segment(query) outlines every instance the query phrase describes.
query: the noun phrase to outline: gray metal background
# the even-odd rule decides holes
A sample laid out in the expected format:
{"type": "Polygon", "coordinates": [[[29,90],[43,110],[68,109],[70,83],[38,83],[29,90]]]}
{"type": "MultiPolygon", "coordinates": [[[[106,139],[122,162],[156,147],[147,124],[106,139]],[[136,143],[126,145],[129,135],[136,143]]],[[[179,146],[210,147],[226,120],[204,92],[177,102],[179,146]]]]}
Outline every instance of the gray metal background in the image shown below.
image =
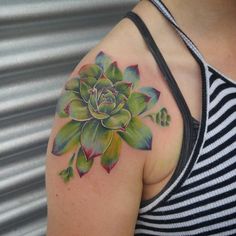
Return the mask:
{"type": "Polygon", "coordinates": [[[129,9],[138,1],[136,0],[16,0],[0,0],[0,235],[9,236],[32,236],[45,235],[46,229],[46,203],[44,177],[46,150],[55,110],[55,106],[62,87],[72,71],[86,52],[98,42],[129,9]]]}

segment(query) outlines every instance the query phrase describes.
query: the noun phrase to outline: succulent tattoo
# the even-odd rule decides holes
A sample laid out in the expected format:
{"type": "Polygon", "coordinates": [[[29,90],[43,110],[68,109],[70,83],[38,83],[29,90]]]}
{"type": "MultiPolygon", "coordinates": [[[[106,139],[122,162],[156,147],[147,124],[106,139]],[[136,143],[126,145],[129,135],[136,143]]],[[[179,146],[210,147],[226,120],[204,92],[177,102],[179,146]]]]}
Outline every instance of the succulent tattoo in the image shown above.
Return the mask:
{"type": "MultiPolygon", "coordinates": [[[[75,166],[80,176],[81,177],[91,169],[95,157],[100,156],[100,162],[102,166],[109,173],[118,161],[122,144],[122,140],[134,148],[142,150],[151,150],[152,144],[152,133],[149,127],[142,122],[140,115],[150,110],[157,102],[160,95],[159,91],[152,87],[144,87],[138,88],[138,83],[140,79],[140,75],[138,65],[133,65],[129,66],[122,72],[115,61],[113,63],[110,57],[101,51],[96,57],[94,64],[86,64],[78,71],[78,76],[71,79],[65,84],[64,90],[57,103],[56,112],[60,118],[69,118],[72,120],[64,125],[57,134],[53,143],[52,153],[58,157],[72,150],[76,150],[70,160],[68,168],[61,171],[59,174],[66,183],[73,175],[73,164],[75,161],[75,166]]],[[[170,122],[170,117],[164,107],[159,112],[155,113],[147,114],[146,117],[150,117],[153,121],[162,126],[167,126],[170,122]]]]}

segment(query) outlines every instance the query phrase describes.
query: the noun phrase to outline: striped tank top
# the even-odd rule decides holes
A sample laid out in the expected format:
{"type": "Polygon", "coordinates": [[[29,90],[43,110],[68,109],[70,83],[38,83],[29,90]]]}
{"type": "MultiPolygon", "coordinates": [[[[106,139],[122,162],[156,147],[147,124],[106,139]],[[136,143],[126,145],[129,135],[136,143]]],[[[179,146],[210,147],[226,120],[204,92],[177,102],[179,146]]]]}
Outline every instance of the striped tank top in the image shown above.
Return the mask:
{"type": "Polygon", "coordinates": [[[157,63],[174,97],[183,117],[184,125],[184,131],[182,149],[178,164],[172,177],[162,191],[152,198],[141,202],[134,235],[188,236],[195,235],[209,236],[207,235],[217,235],[221,236],[236,235],[236,82],[222,74],[215,68],[207,63],[197,48],[187,35],[182,31],[169,11],[163,3],[159,0],[148,0],[158,9],[174,28],[200,66],[202,82],[202,112],[200,125],[193,119],[175,80],[162,55],[145,24],[137,14],[131,11],[124,16],[133,21],[139,30],[146,44],[157,63]]]}

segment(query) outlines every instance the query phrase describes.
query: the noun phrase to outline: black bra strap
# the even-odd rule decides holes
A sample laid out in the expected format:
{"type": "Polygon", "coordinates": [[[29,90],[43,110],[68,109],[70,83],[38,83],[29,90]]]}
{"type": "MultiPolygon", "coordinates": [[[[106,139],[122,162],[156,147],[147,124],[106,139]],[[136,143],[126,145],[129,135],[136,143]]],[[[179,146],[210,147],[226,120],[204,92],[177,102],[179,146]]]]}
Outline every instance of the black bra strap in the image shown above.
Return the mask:
{"type": "MultiPolygon", "coordinates": [[[[156,197],[167,189],[171,184],[179,175],[187,162],[190,154],[193,148],[196,138],[196,129],[198,129],[198,124],[197,127],[194,123],[194,118],[192,118],[191,114],[183,96],[170,70],[154,40],[145,24],[139,16],[135,12],[130,11],[123,17],[126,17],[133,21],[139,30],[145,41],[147,46],[151,52],[164,77],[164,78],[168,85],[172,93],[180,111],[183,119],[183,136],[180,155],[179,161],[175,170],[170,180],[162,190],[156,197]]],[[[142,205],[148,204],[148,200],[142,205]]]]}
{"type": "Polygon", "coordinates": [[[155,60],[159,66],[160,69],[171,91],[180,110],[183,116],[184,122],[188,122],[192,121],[192,117],[190,111],[182,94],[170,70],[165,60],[155,42],[153,38],[145,24],[141,18],[135,13],[131,11],[125,15],[125,16],[133,21],[139,30],[145,41],[155,60]]]}

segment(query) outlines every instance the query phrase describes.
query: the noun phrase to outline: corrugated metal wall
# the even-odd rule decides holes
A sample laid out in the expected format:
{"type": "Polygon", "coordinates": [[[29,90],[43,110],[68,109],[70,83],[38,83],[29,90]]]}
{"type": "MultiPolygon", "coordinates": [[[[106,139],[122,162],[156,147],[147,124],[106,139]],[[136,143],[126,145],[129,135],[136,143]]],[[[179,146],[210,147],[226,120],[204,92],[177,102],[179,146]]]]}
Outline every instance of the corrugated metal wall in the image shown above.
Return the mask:
{"type": "Polygon", "coordinates": [[[0,235],[9,236],[18,236],[23,235],[28,236],[45,235],[46,229],[46,205],[44,175],[47,144],[51,129],[57,100],[63,85],[74,68],[86,52],[100,40],[125,13],[138,1],[136,0],[16,0],[0,0],[0,235]]]}

